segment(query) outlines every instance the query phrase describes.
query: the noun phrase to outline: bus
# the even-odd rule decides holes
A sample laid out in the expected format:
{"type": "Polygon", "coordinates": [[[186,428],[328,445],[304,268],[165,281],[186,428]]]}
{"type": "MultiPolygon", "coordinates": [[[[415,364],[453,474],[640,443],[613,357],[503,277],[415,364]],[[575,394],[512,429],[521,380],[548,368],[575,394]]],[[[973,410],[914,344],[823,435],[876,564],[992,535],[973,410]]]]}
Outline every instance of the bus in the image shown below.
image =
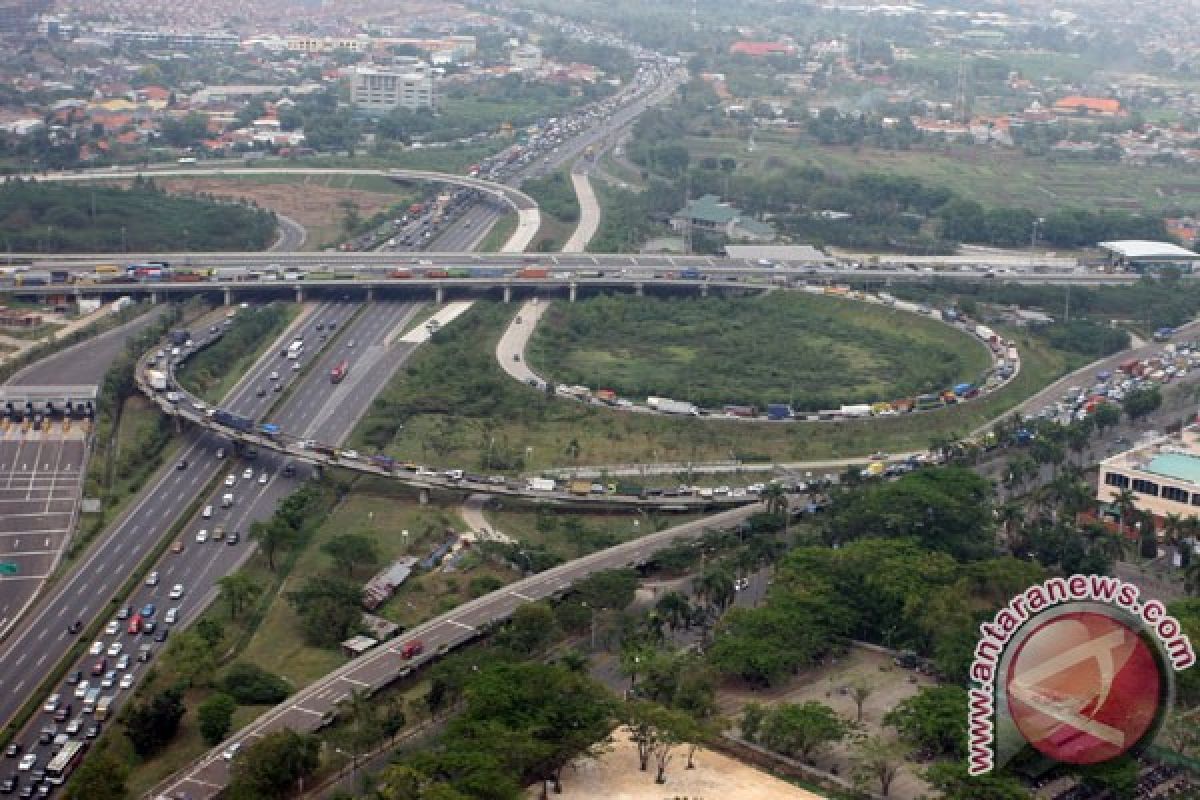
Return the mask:
{"type": "Polygon", "coordinates": [[[82,761],[87,745],[87,741],[69,740],[64,745],[61,751],[51,759],[46,769],[46,776],[53,785],[62,785],[73,770],[82,761]]]}
{"type": "Polygon", "coordinates": [[[95,708],[94,717],[96,721],[104,721],[107,717],[114,699],[113,695],[108,695],[100,698],[95,708]]]}

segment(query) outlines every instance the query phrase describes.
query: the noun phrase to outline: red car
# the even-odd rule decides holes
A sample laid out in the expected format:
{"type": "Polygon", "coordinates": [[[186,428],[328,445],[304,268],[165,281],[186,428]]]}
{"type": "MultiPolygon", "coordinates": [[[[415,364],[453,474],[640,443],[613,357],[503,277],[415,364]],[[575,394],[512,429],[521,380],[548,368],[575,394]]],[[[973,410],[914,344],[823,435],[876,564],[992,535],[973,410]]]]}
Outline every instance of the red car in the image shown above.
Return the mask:
{"type": "Polygon", "coordinates": [[[127,632],[132,635],[140,633],[142,625],[142,618],[140,614],[134,614],[130,619],[127,628],[127,632]]]}
{"type": "Polygon", "coordinates": [[[405,644],[400,653],[403,659],[410,659],[420,654],[424,651],[424,643],[420,640],[414,640],[405,644]]]}

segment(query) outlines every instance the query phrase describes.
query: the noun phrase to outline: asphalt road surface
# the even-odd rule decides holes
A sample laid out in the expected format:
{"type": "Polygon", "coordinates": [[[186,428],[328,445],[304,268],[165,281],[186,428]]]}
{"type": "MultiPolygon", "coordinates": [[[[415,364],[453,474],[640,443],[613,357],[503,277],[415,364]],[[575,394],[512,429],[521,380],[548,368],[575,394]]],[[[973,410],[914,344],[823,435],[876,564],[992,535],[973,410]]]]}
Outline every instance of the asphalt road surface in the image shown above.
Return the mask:
{"type": "Polygon", "coordinates": [[[527,301],[506,328],[496,346],[496,358],[502,369],[510,376],[521,383],[540,386],[544,384],[543,379],[529,368],[525,360],[524,352],[529,339],[550,303],[543,299],[527,301]],[[518,317],[522,322],[517,323],[518,317]]]}
{"type": "Polygon", "coordinates": [[[181,792],[191,800],[202,800],[213,797],[228,783],[230,762],[222,754],[232,743],[248,743],[268,733],[288,728],[298,731],[315,731],[352,691],[366,689],[374,691],[390,683],[403,671],[429,662],[440,653],[473,639],[485,626],[508,617],[519,605],[560,594],[579,580],[595,572],[643,563],[659,550],[681,540],[694,538],[711,528],[736,524],[761,508],[756,504],[681,525],[602,551],[537,574],[472,601],[412,629],[408,633],[352,661],[300,691],[241,730],[157,789],[155,794],[173,797],[181,792]],[[400,654],[406,644],[419,639],[424,645],[423,653],[407,661],[400,654]]]}
{"type": "Polygon", "coordinates": [[[286,252],[300,250],[307,238],[307,230],[294,219],[280,214],[276,214],[279,234],[277,240],[268,250],[286,252]]]}
{"type": "Polygon", "coordinates": [[[152,324],[162,311],[155,309],[147,312],[125,324],[54,354],[19,371],[7,381],[6,385],[27,386],[98,385],[117,356],[131,338],[152,324]]]}

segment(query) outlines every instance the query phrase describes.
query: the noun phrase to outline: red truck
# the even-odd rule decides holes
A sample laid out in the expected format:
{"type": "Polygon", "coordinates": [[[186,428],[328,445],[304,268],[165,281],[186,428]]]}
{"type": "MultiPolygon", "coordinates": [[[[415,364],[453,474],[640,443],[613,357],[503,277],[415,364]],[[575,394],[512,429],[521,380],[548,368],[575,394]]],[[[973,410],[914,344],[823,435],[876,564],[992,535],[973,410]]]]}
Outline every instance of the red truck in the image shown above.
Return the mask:
{"type": "Polygon", "coordinates": [[[534,279],[547,278],[549,275],[549,270],[545,268],[538,268],[526,267],[516,272],[515,277],[520,278],[530,278],[534,279]]]}
{"type": "Polygon", "coordinates": [[[422,640],[417,639],[409,642],[404,645],[400,653],[401,657],[407,660],[412,658],[424,652],[424,644],[422,640]]]}
{"type": "Polygon", "coordinates": [[[331,370],[330,375],[331,383],[336,384],[340,383],[347,374],[349,366],[347,360],[343,360],[331,370]]]}
{"type": "Polygon", "coordinates": [[[405,269],[395,269],[389,273],[389,278],[394,279],[408,279],[412,278],[412,271],[405,269]]]}

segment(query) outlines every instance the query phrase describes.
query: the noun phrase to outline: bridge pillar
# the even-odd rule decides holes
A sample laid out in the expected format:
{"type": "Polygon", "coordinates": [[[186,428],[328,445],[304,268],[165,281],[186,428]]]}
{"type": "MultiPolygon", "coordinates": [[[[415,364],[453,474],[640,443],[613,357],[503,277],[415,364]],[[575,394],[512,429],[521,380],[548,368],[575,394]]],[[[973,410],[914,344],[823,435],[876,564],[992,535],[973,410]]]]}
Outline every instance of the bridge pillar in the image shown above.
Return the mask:
{"type": "Polygon", "coordinates": [[[512,290],[511,286],[506,285],[503,289],[503,302],[507,304],[512,302],[512,290]]]}
{"type": "Polygon", "coordinates": [[[435,303],[439,305],[445,303],[445,287],[441,285],[438,285],[435,290],[435,303]]]}
{"type": "Polygon", "coordinates": [[[574,303],[577,299],[577,285],[573,282],[569,284],[569,302],[574,303]]]}
{"type": "Polygon", "coordinates": [[[428,488],[420,488],[419,491],[419,505],[428,505],[430,501],[430,493],[428,488]]]}
{"type": "Polygon", "coordinates": [[[232,290],[228,287],[223,290],[224,298],[224,305],[228,306],[232,305],[232,290]]]}
{"type": "Polygon", "coordinates": [[[641,281],[634,284],[635,295],[639,297],[644,296],[644,285],[641,281]]]}
{"type": "Polygon", "coordinates": [[[149,294],[150,304],[158,304],[158,291],[151,291],[149,294]]]}
{"type": "Polygon", "coordinates": [[[700,287],[700,297],[708,297],[709,292],[709,288],[707,283],[703,283],[700,287]]]}
{"type": "Polygon", "coordinates": [[[375,286],[368,286],[366,290],[366,302],[373,302],[374,298],[375,286]]]}
{"type": "Polygon", "coordinates": [[[295,303],[304,303],[304,291],[302,287],[298,286],[295,289],[295,303]]]}

